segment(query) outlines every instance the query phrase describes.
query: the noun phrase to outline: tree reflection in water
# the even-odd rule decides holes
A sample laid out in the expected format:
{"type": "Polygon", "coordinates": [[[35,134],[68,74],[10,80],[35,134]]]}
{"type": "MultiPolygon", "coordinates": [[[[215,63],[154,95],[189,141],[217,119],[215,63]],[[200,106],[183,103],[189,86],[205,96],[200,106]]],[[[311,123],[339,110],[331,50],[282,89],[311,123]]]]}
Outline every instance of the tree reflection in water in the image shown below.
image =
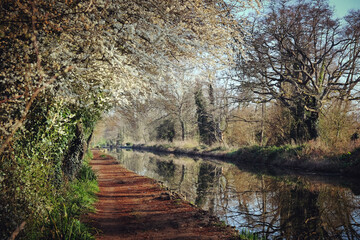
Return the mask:
{"type": "Polygon", "coordinates": [[[308,176],[277,176],[263,175],[245,171],[231,164],[214,161],[199,160],[195,161],[191,158],[177,157],[172,155],[158,156],[151,153],[127,152],[120,152],[117,156],[120,163],[127,168],[140,174],[148,176],[164,182],[172,189],[178,191],[186,196],[188,200],[218,216],[229,224],[235,226],[240,230],[245,228],[257,233],[261,236],[268,239],[280,238],[291,239],[360,239],[360,197],[354,194],[350,189],[339,184],[329,184],[326,178],[319,180],[312,179],[308,176]]]}
{"type": "Polygon", "coordinates": [[[155,160],[157,168],[156,171],[159,175],[164,177],[164,180],[169,181],[171,181],[175,174],[175,166],[172,160],[170,161],[162,161],[158,159],[152,159],[155,160]]]}

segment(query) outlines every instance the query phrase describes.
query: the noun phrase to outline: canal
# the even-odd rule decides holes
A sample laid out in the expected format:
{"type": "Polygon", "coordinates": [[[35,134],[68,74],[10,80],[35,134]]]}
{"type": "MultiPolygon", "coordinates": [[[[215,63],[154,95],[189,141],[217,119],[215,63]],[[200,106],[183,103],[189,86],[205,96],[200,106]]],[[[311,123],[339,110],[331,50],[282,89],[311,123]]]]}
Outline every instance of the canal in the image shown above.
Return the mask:
{"type": "Polygon", "coordinates": [[[245,229],[258,234],[262,237],[268,239],[360,239],[360,184],[355,180],[347,179],[336,176],[320,176],[316,174],[308,174],[293,173],[276,169],[265,169],[259,166],[240,166],[216,160],[169,155],[159,155],[152,153],[118,149],[110,152],[124,167],[135,172],[140,175],[147,176],[162,182],[168,188],[185,196],[188,201],[217,216],[227,224],[234,226],[240,231],[245,229]]]}

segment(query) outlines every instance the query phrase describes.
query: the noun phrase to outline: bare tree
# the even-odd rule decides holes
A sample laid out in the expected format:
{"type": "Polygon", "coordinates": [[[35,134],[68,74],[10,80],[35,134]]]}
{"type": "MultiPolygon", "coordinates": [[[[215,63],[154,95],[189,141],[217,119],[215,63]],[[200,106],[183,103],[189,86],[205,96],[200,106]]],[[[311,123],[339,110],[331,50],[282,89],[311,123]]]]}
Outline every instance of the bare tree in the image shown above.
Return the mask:
{"type": "Polygon", "coordinates": [[[246,77],[240,76],[238,81],[249,86],[259,98],[268,101],[274,99],[290,113],[292,124],[289,138],[300,142],[316,138],[318,134],[318,120],[324,104],[331,99],[338,99],[345,101],[359,99],[359,58],[360,54],[359,41],[359,20],[360,12],[353,12],[345,18],[347,22],[343,26],[339,20],[334,18],[333,13],[326,0],[311,1],[307,0],[300,0],[296,2],[285,0],[273,0],[267,13],[258,19],[253,26],[253,38],[248,42],[252,47],[251,51],[248,51],[249,61],[242,62],[242,72],[246,77]]]}

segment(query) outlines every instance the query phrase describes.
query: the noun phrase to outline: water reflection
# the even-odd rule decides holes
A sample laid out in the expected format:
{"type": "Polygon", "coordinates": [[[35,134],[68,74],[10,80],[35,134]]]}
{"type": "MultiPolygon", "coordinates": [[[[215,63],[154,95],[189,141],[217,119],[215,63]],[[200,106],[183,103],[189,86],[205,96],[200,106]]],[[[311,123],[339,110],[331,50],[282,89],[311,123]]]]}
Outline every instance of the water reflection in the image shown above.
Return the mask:
{"type": "Polygon", "coordinates": [[[171,189],[183,194],[188,200],[218,216],[229,224],[241,229],[245,228],[257,233],[261,236],[268,239],[360,239],[360,197],[354,194],[351,189],[335,183],[333,177],[330,181],[313,179],[308,176],[274,176],[258,174],[242,170],[231,164],[216,161],[181,157],[176,157],[172,155],[159,156],[151,153],[146,153],[118,150],[114,155],[122,165],[135,172],[162,181],[171,189]]]}

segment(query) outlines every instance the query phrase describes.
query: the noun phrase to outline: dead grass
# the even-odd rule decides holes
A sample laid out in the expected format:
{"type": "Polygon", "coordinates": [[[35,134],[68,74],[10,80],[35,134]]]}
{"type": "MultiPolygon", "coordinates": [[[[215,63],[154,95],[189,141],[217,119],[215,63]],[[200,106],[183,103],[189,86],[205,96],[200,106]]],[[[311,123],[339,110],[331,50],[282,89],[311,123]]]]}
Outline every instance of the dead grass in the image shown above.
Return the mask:
{"type": "Polygon", "coordinates": [[[344,169],[357,164],[350,157],[354,153],[360,149],[360,141],[344,143],[335,146],[330,146],[318,138],[317,140],[308,141],[307,143],[299,145],[294,144],[290,145],[274,146],[268,146],[262,147],[257,145],[237,147],[230,147],[222,143],[215,144],[211,146],[200,145],[196,140],[165,142],[159,142],[145,145],[156,151],[165,151],[171,153],[180,153],[206,157],[212,157],[222,159],[227,159],[235,162],[247,162],[267,164],[275,166],[325,172],[343,172],[344,169]]]}
{"type": "Polygon", "coordinates": [[[350,152],[352,152],[356,149],[360,147],[360,142],[359,140],[355,141],[338,142],[335,144],[330,146],[330,145],[319,139],[315,139],[317,140],[311,140],[304,144],[304,147],[302,151],[302,155],[305,157],[306,156],[311,159],[318,160],[320,160],[329,157],[333,157],[339,155],[346,154],[350,152]]]}

